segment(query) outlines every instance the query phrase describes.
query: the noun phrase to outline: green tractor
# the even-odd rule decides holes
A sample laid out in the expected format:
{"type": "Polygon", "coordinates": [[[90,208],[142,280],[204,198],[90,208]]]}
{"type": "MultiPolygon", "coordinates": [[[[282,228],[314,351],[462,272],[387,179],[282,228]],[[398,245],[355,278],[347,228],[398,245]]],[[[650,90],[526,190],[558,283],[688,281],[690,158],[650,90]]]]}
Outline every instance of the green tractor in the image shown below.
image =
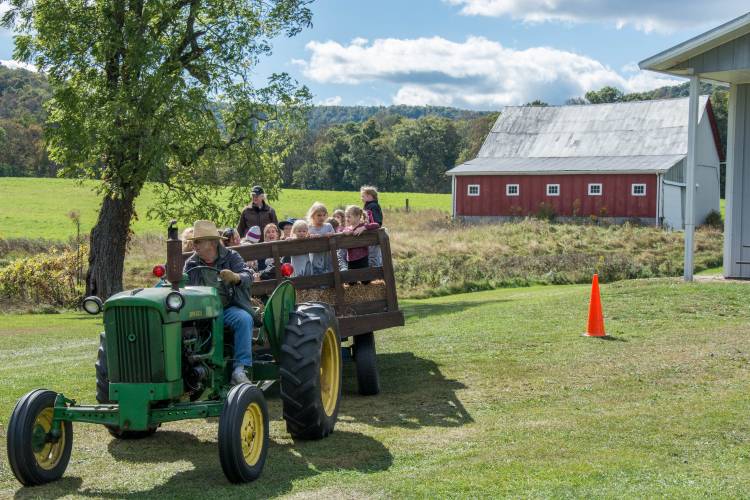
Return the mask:
{"type": "Polygon", "coordinates": [[[230,385],[233,351],[232,332],[224,328],[222,303],[215,287],[186,287],[182,271],[181,245],[174,222],[168,230],[166,277],[154,288],[129,290],[113,296],[103,303],[96,296],[85,299],[83,308],[93,315],[103,311],[104,331],[101,335],[96,366],[96,405],[81,405],[59,393],[43,389],[34,390],[19,399],[10,417],[7,432],[8,459],[14,475],[23,485],[34,486],[60,479],[70,460],[73,437],[73,422],[103,424],[116,439],[137,439],[152,435],[163,422],[218,417],[218,447],[221,466],[230,483],[253,482],[261,474],[267,454],[269,438],[268,411],[262,388],[278,380],[287,429],[294,438],[319,439],[331,434],[336,423],[341,393],[342,360],[338,321],[333,309],[325,303],[296,303],[295,287],[288,281],[281,282],[269,297],[253,334],[255,348],[250,384],[230,385]]]}

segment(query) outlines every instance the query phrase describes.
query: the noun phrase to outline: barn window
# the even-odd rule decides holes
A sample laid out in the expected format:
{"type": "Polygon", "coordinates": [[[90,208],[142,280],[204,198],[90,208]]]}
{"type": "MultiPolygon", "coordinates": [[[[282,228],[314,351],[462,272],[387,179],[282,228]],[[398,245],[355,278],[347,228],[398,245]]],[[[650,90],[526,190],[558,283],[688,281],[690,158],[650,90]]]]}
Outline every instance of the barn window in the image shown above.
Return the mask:
{"type": "Polygon", "coordinates": [[[558,184],[547,184],[546,187],[546,192],[547,196],[559,196],[560,192],[560,185],[558,184]]]}
{"type": "Polygon", "coordinates": [[[634,196],[646,196],[646,184],[632,184],[631,190],[631,194],[634,196]]]}
{"type": "Polygon", "coordinates": [[[519,196],[520,189],[519,188],[519,184],[506,184],[506,195],[509,196],[519,196]]]}
{"type": "Polygon", "coordinates": [[[588,184],[588,195],[591,196],[601,196],[602,194],[602,184],[600,183],[592,183],[588,184]]]}
{"type": "Polygon", "coordinates": [[[480,192],[480,185],[476,184],[470,184],[472,185],[468,185],[468,196],[479,196],[480,192]]]}

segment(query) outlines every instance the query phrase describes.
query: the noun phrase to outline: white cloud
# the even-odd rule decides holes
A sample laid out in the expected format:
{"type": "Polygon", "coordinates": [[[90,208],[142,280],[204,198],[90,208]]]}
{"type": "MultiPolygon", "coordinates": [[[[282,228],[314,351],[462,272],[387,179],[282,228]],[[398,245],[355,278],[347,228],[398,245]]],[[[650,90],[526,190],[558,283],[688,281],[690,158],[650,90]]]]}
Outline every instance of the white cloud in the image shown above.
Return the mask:
{"type": "Polygon", "coordinates": [[[465,15],[487,16],[496,17],[507,16],[533,23],[549,21],[572,22],[603,22],[614,25],[619,29],[628,25],[645,32],[657,31],[670,32],[679,29],[707,25],[729,20],[746,12],[747,5],[736,0],[715,0],[709,3],[697,0],[622,0],[618,1],[606,0],[443,0],[461,8],[460,12],[465,15]]]}
{"type": "Polygon", "coordinates": [[[319,101],[318,105],[327,106],[337,106],[341,105],[342,101],[342,97],[340,96],[332,96],[334,97],[329,97],[321,101],[319,101]]]}
{"type": "Polygon", "coordinates": [[[39,70],[32,64],[10,60],[0,60],[0,65],[4,66],[11,69],[25,69],[29,71],[36,72],[39,70]]]}
{"type": "Polygon", "coordinates": [[[522,104],[535,99],[541,99],[551,103],[561,103],[570,97],[582,96],[587,91],[610,85],[615,86],[627,92],[640,91],[677,83],[676,80],[634,70],[631,66],[622,74],[589,57],[548,47],[538,47],[521,50],[507,48],[496,42],[480,37],[470,37],[464,42],[455,42],[439,37],[411,39],[378,39],[369,44],[357,43],[342,45],[333,41],[308,43],[307,48],[311,53],[309,61],[297,61],[306,76],[317,82],[356,85],[368,82],[385,82],[399,86],[392,100],[396,104],[421,104],[466,106],[474,108],[497,108],[504,105],[522,104]]]}

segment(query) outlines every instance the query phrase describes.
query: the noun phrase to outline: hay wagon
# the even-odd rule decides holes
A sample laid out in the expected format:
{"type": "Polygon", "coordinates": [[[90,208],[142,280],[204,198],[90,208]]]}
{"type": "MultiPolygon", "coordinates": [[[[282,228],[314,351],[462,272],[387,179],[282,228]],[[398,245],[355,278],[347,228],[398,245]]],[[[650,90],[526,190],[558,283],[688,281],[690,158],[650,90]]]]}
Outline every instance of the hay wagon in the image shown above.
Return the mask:
{"type": "MultiPolygon", "coordinates": [[[[355,364],[359,392],[363,395],[375,395],[380,389],[374,335],[375,331],[404,325],[403,313],[399,310],[388,234],[382,229],[367,231],[358,236],[339,234],[328,237],[311,238],[303,240],[287,240],[231,247],[247,261],[273,259],[275,278],[253,283],[252,293],[255,298],[266,298],[282,281],[289,280],[294,284],[299,302],[314,301],[327,303],[335,309],[343,349],[347,350],[355,364]],[[333,272],[311,276],[287,278],[282,276],[282,259],[296,255],[329,252],[333,265],[333,272]],[[338,266],[338,250],[379,244],[382,254],[382,267],[341,271],[338,266]],[[348,285],[369,280],[367,285],[360,284],[348,285]]],[[[192,254],[182,254],[184,260],[192,254]]]]}

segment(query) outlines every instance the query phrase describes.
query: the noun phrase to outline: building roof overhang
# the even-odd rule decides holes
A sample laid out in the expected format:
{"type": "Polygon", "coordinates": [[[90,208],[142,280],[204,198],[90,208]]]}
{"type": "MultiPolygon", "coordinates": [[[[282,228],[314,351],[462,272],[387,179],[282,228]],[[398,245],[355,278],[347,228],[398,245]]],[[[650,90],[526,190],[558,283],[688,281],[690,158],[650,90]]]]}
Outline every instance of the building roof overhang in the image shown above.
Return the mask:
{"type": "MultiPolygon", "coordinates": [[[[674,46],[644,60],[639,63],[639,67],[644,70],[649,70],[671,75],[685,77],[692,76],[694,70],[681,64],[692,58],[728,43],[743,36],[750,34],[750,12],[730,21],[693,38],[674,46]]],[[[714,72],[700,75],[703,79],[710,80],[714,82],[731,83],[745,83],[750,81],[750,68],[739,68],[729,71],[714,72]]]]}
{"type": "Polygon", "coordinates": [[[556,175],[587,174],[651,174],[664,173],[681,161],[685,159],[686,155],[654,155],[651,156],[591,157],[568,157],[496,158],[477,158],[459,165],[448,171],[446,175],[452,176],[475,175],[556,175]]]}

